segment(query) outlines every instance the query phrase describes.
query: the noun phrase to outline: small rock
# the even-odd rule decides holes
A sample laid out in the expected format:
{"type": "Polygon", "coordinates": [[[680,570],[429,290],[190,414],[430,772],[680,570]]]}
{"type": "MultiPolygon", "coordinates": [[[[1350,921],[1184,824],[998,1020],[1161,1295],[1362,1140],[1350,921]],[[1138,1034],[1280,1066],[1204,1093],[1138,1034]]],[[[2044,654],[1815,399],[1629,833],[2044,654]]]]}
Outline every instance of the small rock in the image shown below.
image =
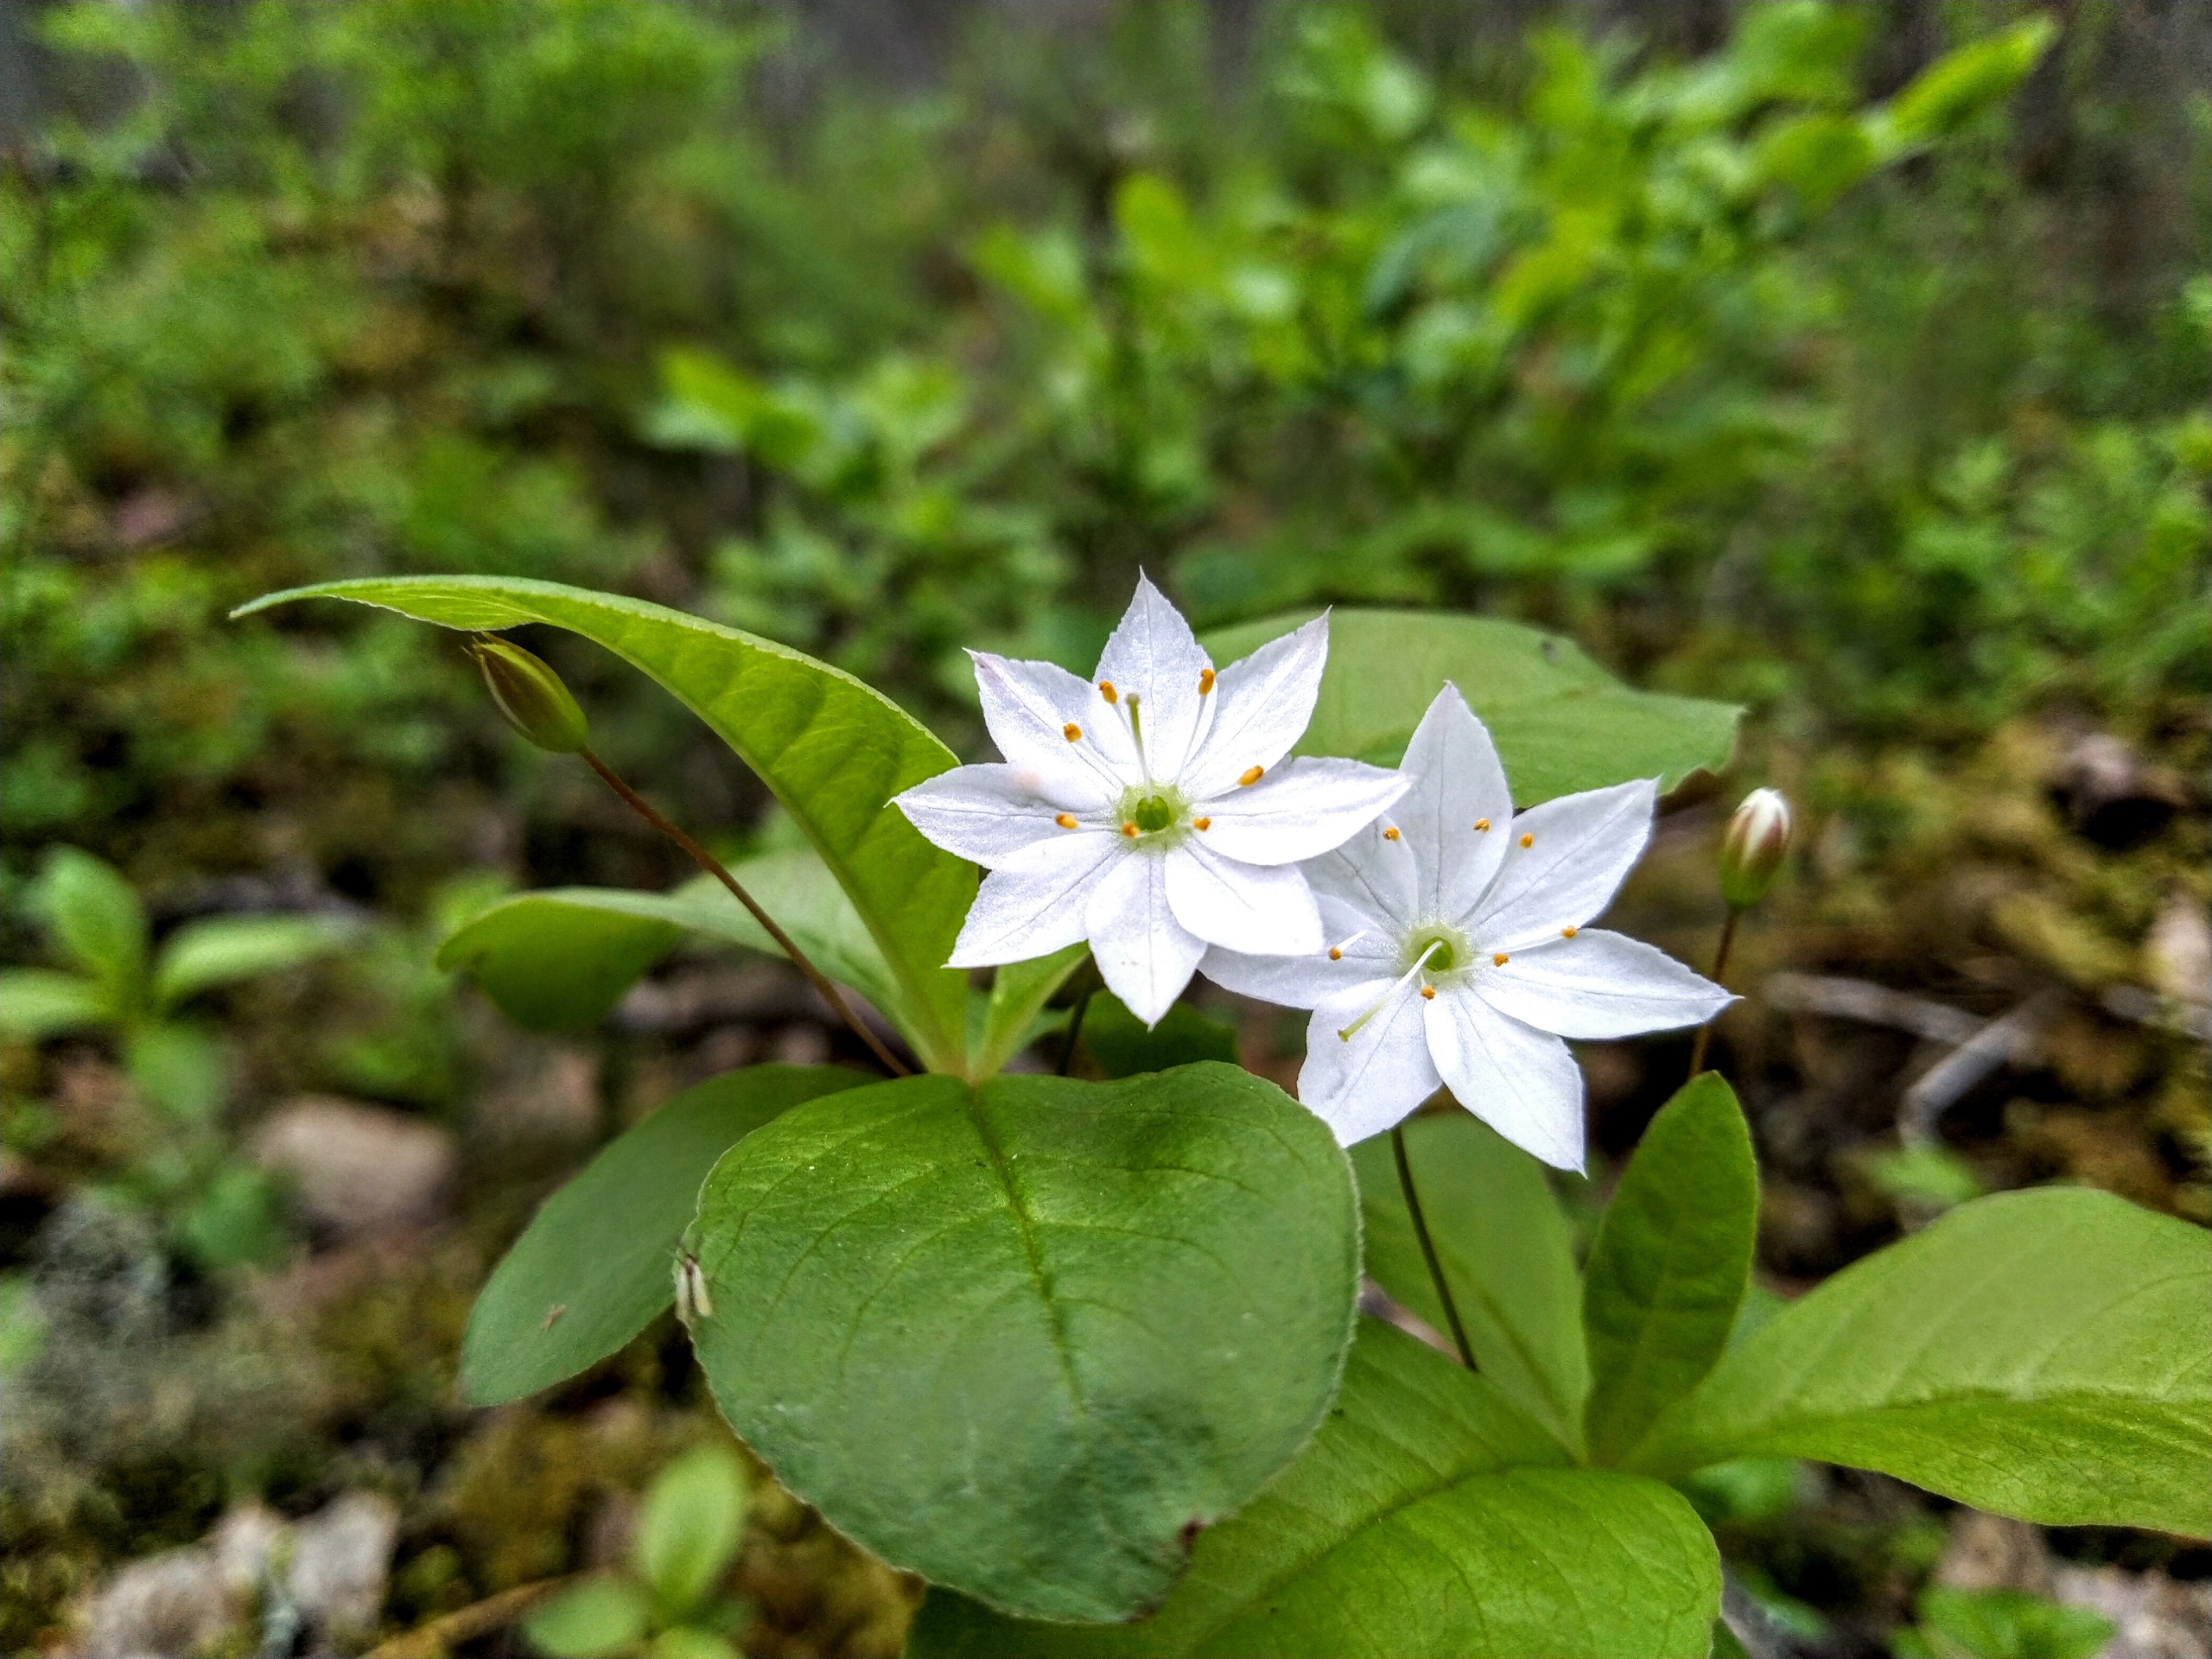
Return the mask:
{"type": "Polygon", "coordinates": [[[830,1058],[830,1046],[826,1033],[818,1025],[794,1023],[785,1027],[777,1033],[769,1047],[769,1056],[773,1061],[791,1065],[815,1066],[825,1064],[830,1058]]]}
{"type": "Polygon", "coordinates": [[[2079,833],[2099,844],[2119,849],[2138,845],[2157,835],[2188,800],[2187,791],[2164,768],[2145,766],[2127,744],[2110,734],[2094,733],[2082,737],[2068,752],[2053,780],[2053,791],[2079,833]]]}
{"type": "Polygon", "coordinates": [[[204,1543],[213,1552],[226,1587],[242,1605],[259,1596],[271,1560],[277,1554],[289,1530],[288,1523],[275,1510],[255,1500],[231,1507],[204,1543]]]}
{"type": "Polygon", "coordinates": [[[2183,896],[2171,900],[2158,915],[2145,944],[2145,964],[2151,983],[2161,995],[2175,1001],[2202,1005],[2212,1003],[2212,927],[2203,906],[2183,896]]]}
{"type": "Polygon", "coordinates": [[[346,1494],[295,1526],[286,1589],[306,1622],[326,1635],[359,1635],[372,1630],[377,1624],[387,1591],[389,1569],[399,1525],[399,1509],[391,1498],[377,1493],[356,1492],[346,1494]]]}
{"type": "Polygon", "coordinates": [[[80,1652],[90,1659],[158,1659],[187,1653],[224,1635],[244,1611],[229,1592],[214,1550],[194,1545],[124,1565],[93,1599],[86,1613],[86,1635],[80,1652]]]}
{"type": "Polygon", "coordinates": [[[2212,1659],[2212,1583],[2177,1581],[2160,1573],[2134,1573],[2113,1567],[2093,1568],[2062,1566],[2055,1577],[2058,1599],[2098,1611],[2114,1623],[2115,1633],[2100,1659],[2212,1659]]]}
{"type": "Polygon", "coordinates": [[[257,1161],[292,1182],[308,1224],[343,1240],[401,1231],[434,1223],[444,1215],[455,1174],[456,1159],[452,1140],[444,1131],[414,1116],[330,1096],[303,1096],[285,1106],[264,1125],[253,1141],[257,1161]]]}
{"type": "Polygon", "coordinates": [[[600,1127],[599,1066],[595,1057],[584,1049],[563,1046],[540,1054],[514,1078],[483,1093],[476,1108],[477,1120],[496,1135],[532,1140],[578,1141],[590,1138],[600,1127]]]}
{"type": "Polygon", "coordinates": [[[1963,1509],[1956,1513],[1948,1541],[1934,1571],[1934,1581],[1947,1588],[1966,1591],[2018,1590],[2049,1597],[2053,1590],[2053,1560],[2040,1530],[2031,1524],[1975,1510],[1963,1509]]]}

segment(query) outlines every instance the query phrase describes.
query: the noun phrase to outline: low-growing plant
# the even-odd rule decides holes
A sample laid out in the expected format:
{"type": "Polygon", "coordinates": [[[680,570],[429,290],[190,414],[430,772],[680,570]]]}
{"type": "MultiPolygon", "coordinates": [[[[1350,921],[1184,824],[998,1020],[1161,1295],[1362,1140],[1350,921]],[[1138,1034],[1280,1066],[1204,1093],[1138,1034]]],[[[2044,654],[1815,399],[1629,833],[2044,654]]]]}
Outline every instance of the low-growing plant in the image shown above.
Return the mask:
{"type": "Polygon", "coordinates": [[[159,1131],[116,1181],[122,1194],[169,1215],[177,1244],[205,1266],[226,1266],[265,1256],[279,1237],[276,1193],[266,1176],[230,1154],[217,1123],[226,1089],[226,1055],[220,1039],[183,1012],[192,1000],[227,985],[295,969],[339,948],[359,931],[338,918],[292,915],[216,916],[187,922],[153,950],[145,909],[137,892],[112,866],[79,849],[62,846],[50,855],[41,880],[38,906],[49,941],[73,970],[19,969],[0,971],[0,1035],[31,1042],[75,1033],[99,1033],[116,1043],[136,1094],[154,1112],[159,1131]]]}
{"type": "Polygon", "coordinates": [[[339,596],[473,632],[543,623],[594,639],[661,683],[758,772],[810,849],[776,866],[726,870],[606,768],[565,717],[557,736],[697,855],[715,885],[671,896],[578,890],[520,896],[481,914],[448,945],[496,1001],[539,1025],[592,1019],[687,930],[774,944],[867,1001],[897,1034],[881,1078],[842,1068],[753,1065],[699,1084],[621,1136],[543,1205],[481,1293],[461,1354],[465,1392],[486,1404],[547,1389],[615,1352],[673,1302],[724,1418],[786,1485],[850,1537],[931,1585],[910,1639],[916,1655],[1704,1653],[1720,1610],[1721,1560],[1685,1485],[1743,1459],[1815,1459],[1881,1471],[1960,1501],[2028,1520],[2212,1533],[2212,1247],[2202,1230],[2093,1191],[2059,1188],[1974,1198],[1791,1302],[1749,1294],[1760,1191],[1750,1129],[1726,1081],[1698,1076],[1650,1123],[1580,1266],[1544,1164],[1580,1167],[1581,1077],[1562,1040],[1700,1024],[1726,994],[1647,945],[1591,925],[1645,843],[1658,791],[1728,764],[1738,711],[1623,687],[1561,639],[1484,618],[1355,610],[1281,617],[1198,639],[1146,584],[1092,678],[979,654],[984,714],[1008,764],[960,768],[938,739],[868,684],[783,645],[647,603],[524,579],[404,577],[329,583],[256,602],[339,596]],[[1193,971],[1313,1013],[1300,1101],[1224,1058],[1202,1024],[1168,1019],[1193,971]],[[1087,957],[1119,1001],[1093,1048],[1144,1068],[1103,1079],[1008,1071],[1087,957]],[[1356,1312],[1363,1274],[1449,1344],[1450,1353],[1356,1312]]]}

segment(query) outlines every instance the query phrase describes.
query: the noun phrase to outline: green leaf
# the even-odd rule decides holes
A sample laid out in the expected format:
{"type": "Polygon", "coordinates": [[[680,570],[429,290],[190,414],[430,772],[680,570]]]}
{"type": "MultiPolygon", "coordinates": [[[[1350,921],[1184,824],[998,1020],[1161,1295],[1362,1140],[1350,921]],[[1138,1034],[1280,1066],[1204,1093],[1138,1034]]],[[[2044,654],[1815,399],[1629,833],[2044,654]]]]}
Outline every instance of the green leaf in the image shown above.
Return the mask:
{"type": "Polygon", "coordinates": [[[1119,1078],[1203,1060],[1238,1064],[1234,1029],[1198,1012],[1187,1002],[1175,1003],[1156,1026],[1147,1029],[1116,996],[1102,989],[1092,996],[1078,1038],[1107,1077],[1119,1078]]]}
{"type": "Polygon", "coordinates": [[[1921,1593],[1917,1605],[1929,1648],[1937,1654],[1980,1659],[2094,1659],[2111,1640],[2115,1630],[2111,1621],[2093,1609],[2057,1604],[2038,1596],[2014,1590],[1967,1591],[1933,1586],[1921,1593]]]}
{"type": "Polygon", "coordinates": [[[1326,1411],[1349,1338],[1357,1277],[1357,1227],[1348,1167],[1325,1127],[1269,1083],[1209,1063],[1111,1084],[1038,1076],[903,1078],[798,1109],[734,1148],[708,1179],[690,1242],[709,1287],[711,1313],[691,1322],[694,1344],[725,1417],[788,1485],[843,1532],[887,1560],[1011,1610],[1058,1619],[1128,1618],[1159,1599],[1181,1569],[1191,1532],[1232,1513],[1295,1454],[1326,1411]]]}
{"type": "Polygon", "coordinates": [[[1523,1659],[1529,1655],[1674,1655],[1705,1652],[1719,1594],[1719,1563],[1710,1535],[1685,1501],[1662,1484],[1625,1475],[1556,1467],[1561,1450],[1511,1407],[1496,1387],[1396,1331],[1364,1320],[1336,1408],[1306,1453],[1240,1515],[1198,1539],[1189,1573],[1155,1614],[1138,1624],[1069,1628],[1008,1620],[962,1598],[933,1591],[920,1612],[907,1651],[917,1659],[1052,1654],[1057,1659],[1271,1656],[1388,1659],[1421,1655],[1523,1659]]]}
{"type": "Polygon", "coordinates": [[[0,1035],[35,1043],[60,1033],[107,1024],[117,1017],[106,989],[101,984],[75,975],[41,969],[20,969],[0,972],[0,1035]]]}
{"type": "Polygon", "coordinates": [[[696,1448],[675,1460],[656,1477],[642,1505],[633,1550],[637,1570],[653,1590],[668,1618],[681,1620],[710,1595],[734,1558],[742,1536],[747,1498],[744,1472],[734,1453],[725,1446],[711,1445],[696,1448]]]}
{"type": "MultiPolygon", "coordinates": [[[[666,894],[584,887],[545,890],[512,898],[478,913],[448,939],[438,953],[438,966],[468,973],[502,1011],[531,1030],[570,1029],[591,1024],[609,1010],[636,980],[688,933],[774,955],[782,953],[769,934],[713,877],[702,875],[666,894]]],[[[803,849],[766,855],[734,866],[732,873],[826,975],[861,992],[918,1046],[925,1027],[843,892],[817,857],[803,849]]]]}
{"type": "Polygon", "coordinates": [[[584,1580],[532,1611],[523,1621],[523,1631],[534,1649],[554,1659],[596,1659],[621,1653],[642,1640],[649,1628],[652,1605],[643,1590],[629,1580],[607,1575],[584,1580]]]}
{"type": "MultiPolygon", "coordinates": [[[[1579,1447],[1589,1374],[1580,1319],[1580,1288],[1569,1227],[1540,1164],[1465,1111],[1417,1116],[1403,1125],[1408,1155],[1425,1215],[1483,1373],[1566,1447],[1579,1447]]],[[[1366,1272],[1395,1299],[1443,1333],[1449,1331],[1403,1201],[1389,1136],[1376,1136],[1352,1149],[1362,1195],[1366,1272]]]]}
{"type": "Polygon", "coordinates": [[[205,1268],[220,1269],[269,1262],[277,1255],[285,1242],[282,1202],[274,1183],[261,1171],[242,1164],[226,1164],[218,1168],[205,1187],[175,1220],[178,1240],[194,1260],[205,1268]]]}
{"type": "MultiPolygon", "coordinates": [[[[1331,613],[1329,656],[1313,720],[1295,753],[1345,756],[1395,766],[1420,719],[1446,680],[1454,682],[1497,742],[1517,804],[1524,804],[1634,779],[1656,777],[1670,790],[1699,768],[1717,772],[1729,763],[1741,709],[1732,705],[1637,690],[1619,683],[1567,638],[1491,618],[1340,607],[1331,613]]],[[[1311,619],[1302,611],[1211,632],[1204,641],[1217,662],[1232,661],[1311,619]]]]}
{"type": "Polygon", "coordinates": [[[47,862],[37,895],[38,906],[56,943],[72,962],[93,977],[106,991],[111,1007],[125,1015],[137,1005],[144,973],[148,931],[143,906],[135,890],[112,866],[73,847],[56,847],[47,862]]]}
{"type": "Polygon", "coordinates": [[[1036,1026],[1048,1000],[1083,963],[1089,953],[1088,943],[1078,943],[1051,956],[1001,966],[996,971],[980,1028],[971,1043],[970,1077],[982,1077],[995,1074],[1034,1036],[1036,1026]]]}
{"type": "Polygon", "coordinates": [[[1955,130],[1980,111],[2009,95],[2034,68],[2059,32],[2054,19],[2038,13],[1944,55],[1922,72],[1875,115],[1875,144],[1887,157],[1955,130]]]}
{"type": "Polygon", "coordinates": [[[1878,1470],[1981,1509],[2049,1524],[2117,1524],[2212,1536],[2212,1306],[2203,1294],[2212,1269],[2212,1235],[2092,1190],[2051,1188],[1980,1198],[1837,1274],[1728,1351],[1698,1391],[1665,1414],[1630,1461],[1649,1472],[1676,1473],[1747,1453],[1798,1456],[1878,1470]]]}
{"type": "Polygon", "coordinates": [[[239,916],[210,918],[183,925],[165,941],[154,969],[153,995],[156,1007],[165,1011],[190,997],[219,986],[297,967],[339,948],[359,932],[350,923],[334,918],[295,916],[239,916]]]}
{"type": "Polygon", "coordinates": [[[763,1065],[731,1072],[682,1092],[603,1149],[584,1170],[550,1198],[492,1274],[473,1311],[461,1356],[463,1390],[470,1404],[485,1405],[519,1397],[571,1376],[625,1345],[673,1300],[673,1262],[683,1229],[693,1215],[702,1181],[718,1158],[740,1140],[794,1104],[869,1082],[865,1075],[834,1068],[763,1065]]]}
{"type": "Polygon", "coordinates": [[[164,1021],[140,1026],[125,1043],[125,1068],[142,1096],[178,1122],[208,1124],[221,1109],[227,1079],[224,1049],[216,1038],[194,1026],[164,1021]]]}
{"type": "Polygon", "coordinates": [[[1582,1314],[1593,1382],[1585,1417],[1588,1456],[1599,1464],[1615,1464],[1637,1442],[1660,1412],[1692,1390],[1712,1369],[1725,1348],[1747,1287],[1756,1243],[1758,1210],[1758,1174],[1748,1128],[1732,1089],[1719,1076],[1707,1072],[1680,1090],[1649,1124],[1601,1224],[1586,1269],[1582,1314]]]}
{"type": "Polygon", "coordinates": [[[240,609],[238,616],[300,598],[327,595],[378,606],[453,628],[493,631],[535,621],[569,629],[601,644],[645,671],[706,721],[767,785],[847,893],[898,981],[918,1023],[917,1050],[931,1069],[959,1073],[966,1065],[967,975],[943,967],[976,891],[976,868],[929,844],[890,802],[894,794],[956,764],[945,746],[887,698],[844,672],[777,644],[647,602],[532,581],[464,576],[370,579],[326,583],[268,596],[240,609]]]}
{"type": "Polygon", "coordinates": [[[658,1632],[646,1650],[649,1659],[741,1659],[739,1649],[715,1632],[681,1624],[658,1632]]]}

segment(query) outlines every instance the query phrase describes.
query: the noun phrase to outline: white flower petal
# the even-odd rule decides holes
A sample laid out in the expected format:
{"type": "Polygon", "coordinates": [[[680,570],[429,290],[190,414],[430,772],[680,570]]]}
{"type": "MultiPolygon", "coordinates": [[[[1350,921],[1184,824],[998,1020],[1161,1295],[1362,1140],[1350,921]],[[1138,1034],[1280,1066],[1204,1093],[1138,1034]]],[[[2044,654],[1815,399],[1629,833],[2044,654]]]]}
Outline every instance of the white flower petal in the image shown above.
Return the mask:
{"type": "Polygon", "coordinates": [[[994,868],[1034,842],[1067,836],[1071,830],[1057,822],[1061,814],[1088,819],[1087,828],[1103,830],[1109,828],[1091,790],[1087,802],[1060,785],[1067,781],[1064,773],[1046,774],[1034,768],[1000,764],[979,764],[957,767],[922,782],[893,798],[893,803],[930,842],[957,855],[994,868]]]}
{"type": "Polygon", "coordinates": [[[1555,936],[1566,925],[1580,926],[1603,911],[1648,842],[1656,798],[1656,782],[1640,780],[1550,800],[1514,818],[1503,865],[1478,905],[1473,927],[1480,950],[1507,950],[1555,936]]]}
{"type": "Polygon", "coordinates": [[[1141,573],[1131,603],[1103,649],[1096,679],[1114,684],[1124,708],[1133,695],[1141,698],[1141,720],[1146,759],[1154,779],[1173,781],[1185,767],[1202,714],[1201,677],[1212,665],[1180,612],[1141,573]]]}
{"type": "Polygon", "coordinates": [[[1569,1039],[1610,1039],[1704,1024],[1735,999],[1731,994],[1648,944],[1608,931],[1583,928],[1571,939],[1559,938],[1512,952],[1503,967],[1484,966],[1473,976],[1473,989],[1492,1007],[1536,1029],[1569,1039]]]}
{"type": "Polygon", "coordinates": [[[1182,926],[1209,944],[1261,955],[1303,955],[1319,952],[1325,944],[1320,912],[1303,876],[1294,868],[1249,865],[1221,856],[1205,844],[1207,837],[1195,834],[1164,857],[1166,890],[1171,908],[1182,926]]]}
{"type": "Polygon", "coordinates": [[[1504,772],[1491,736],[1453,685],[1447,683],[1426,711],[1409,743],[1400,770],[1412,776],[1413,785],[1388,814],[1413,850],[1417,870],[1416,906],[1425,918],[1457,922],[1469,916],[1504,859],[1512,841],[1512,801],[1504,772]]]}
{"type": "Polygon", "coordinates": [[[1013,660],[986,652],[971,652],[985,724],[1007,761],[1056,779],[1056,791],[1095,790],[1098,800],[1109,800],[1139,778],[1135,753],[1121,720],[1090,683],[1050,663],[1013,660]],[[1072,741],[1065,734],[1071,724],[1081,734],[1072,741]]]}
{"type": "Polygon", "coordinates": [[[1102,882],[1115,861],[1128,856],[1119,833],[1080,830],[1030,845],[986,875],[946,966],[968,968],[1029,960],[1064,948],[1085,938],[1086,898],[1102,882]]]}
{"type": "Polygon", "coordinates": [[[1421,1011],[1427,1007],[1414,985],[1386,978],[1363,982],[1334,995],[1317,1006],[1309,1024],[1306,1056],[1299,1077],[1300,1102],[1329,1124],[1341,1146],[1349,1146],[1396,1125],[1436,1090],[1442,1080],[1430,1052],[1421,1011]],[[1376,1011],[1348,1039],[1338,1035],[1372,1008],[1376,1011]]]}
{"type": "Polygon", "coordinates": [[[1409,928],[1418,920],[1436,918],[1421,917],[1416,912],[1417,863],[1402,836],[1394,842],[1385,836],[1386,823],[1377,819],[1362,828],[1339,847],[1301,864],[1312,888],[1325,905],[1332,899],[1395,935],[1409,928]]]}
{"type": "Polygon", "coordinates": [[[1079,927],[1090,941],[1093,958],[1107,985],[1140,1020],[1150,1027],[1164,1016],[1186,984],[1207,946],[1176,920],[1166,896],[1163,857],[1124,849],[1088,894],[1079,927]]]}
{"type": "Polygon", "coordinates": [[[1306,1008],[1359,982],[1395,976],[1403,968],[1402,943],[1395,930],[1335,898],[1315,894],[1327,948],[1320,951],[1298,956],[1258,956],[1217,947],[1209,950],[1198,971],[1227,989],[1280,1006],[1306,1008]]]}
{"type": "Polygon", "coordinates": [[[1397,772],[1342,759],[1299,759],[1289,762],[1249,788],[1231,784],[1224,794],[1198,798],[1193,811],[1209,819],[1210,828],[1198,833],[1215,852],[1249,864],[1278,865],[1311,859],[1339,845],[1393,804],[1405,791],[1411,780],[1397,772]]]}
{"type": "Polygon", "coordinates": [[[1228,790],[1251,767],[1272,768],[1292,748],[1310,722],[1327,652],[1327,617],[1324,615],[1221,671],[1208,700],[1206,724],[1183,772],[1184,788],[1194,797],[1213,796],[1228,790]]]}
{"type": "Polygon", "coordinates": [[[1586,1160],[1582,1076],[1564,1041],[1500,1014],[1464,985],[1440,987],[1434,999],[1423,1003],[1428,1046],[1445,1081],[1461,1104],[1510,1141],[1555,1167],[1580,1171],[1586,1160]]]}

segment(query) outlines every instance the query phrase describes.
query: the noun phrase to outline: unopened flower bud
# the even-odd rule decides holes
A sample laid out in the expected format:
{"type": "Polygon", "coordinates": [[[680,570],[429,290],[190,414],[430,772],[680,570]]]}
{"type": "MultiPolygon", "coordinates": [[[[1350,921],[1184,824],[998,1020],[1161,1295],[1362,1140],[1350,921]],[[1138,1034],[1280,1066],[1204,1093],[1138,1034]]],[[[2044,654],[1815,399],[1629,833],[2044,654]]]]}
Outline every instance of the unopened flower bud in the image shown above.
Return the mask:
{"type": "Polygon", "coordinates": [[[479,635],[470,647],[494,703],[507,722],[532,744],[556,753],[575,753],[588,747],[588,724],[582,710],[554,670],[534,654],[497,635],[479,635]]]}
{"type": "Polygon", "coordinates": [[[1783,862],[1791,832],[1790,811],[1785,797],[1772,788],[1759,788],[1746,797],[1731,818],[1725,831],[1719,855],[1719,878],[1724,898],[1733,909],[1741,910],[1755,905],[1764,894],[1783,862]]]}

